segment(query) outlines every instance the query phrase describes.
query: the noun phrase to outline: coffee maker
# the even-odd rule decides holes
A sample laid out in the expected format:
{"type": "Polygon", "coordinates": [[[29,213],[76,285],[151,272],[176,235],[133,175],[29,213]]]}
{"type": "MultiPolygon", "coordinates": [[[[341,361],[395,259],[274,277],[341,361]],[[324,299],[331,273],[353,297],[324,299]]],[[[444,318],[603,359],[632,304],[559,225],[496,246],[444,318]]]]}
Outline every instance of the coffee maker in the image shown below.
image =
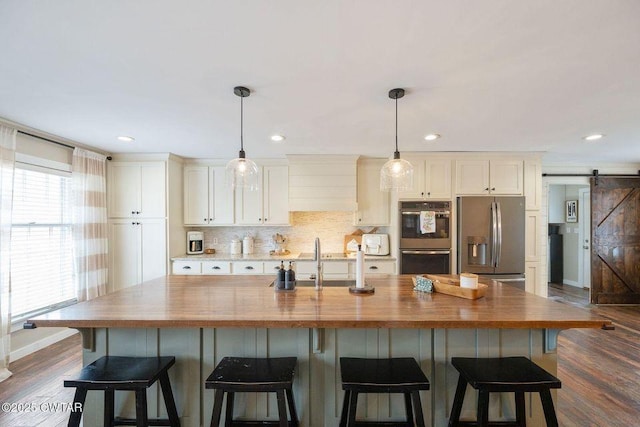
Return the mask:
{"type": "Polygon", "coordinates": [[[202,254],[204,251],[204,245],[203,232],[189,231],[187,234],[187,254],[202,254]]]}

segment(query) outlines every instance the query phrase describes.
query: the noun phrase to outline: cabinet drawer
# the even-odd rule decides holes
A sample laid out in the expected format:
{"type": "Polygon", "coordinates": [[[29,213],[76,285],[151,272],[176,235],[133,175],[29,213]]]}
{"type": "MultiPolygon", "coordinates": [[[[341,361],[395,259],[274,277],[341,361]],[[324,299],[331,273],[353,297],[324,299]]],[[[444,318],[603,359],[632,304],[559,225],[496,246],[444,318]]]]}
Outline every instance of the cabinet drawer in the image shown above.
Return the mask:
{"type": "Polygon", "coordinates": [[[233,274],[263,274],[264,270],[263,269],[263,262],[258,261],[258,262],[243,261],[239,262],[233,262],[233,274]]]}
{"type": "Polygon", "coordinates": [[[198,261],[173,261],[172,271],[174,275],[201,275],[201,263],[198,261]]]}
{"type": "MultiPolygon", "coordinates": [[[[267,261],[263,263],[264,267],[264,274],[275,274],[279,271],[280,267],[280,261],[267,261]]],[[[288,268],[288,262],[284,262],[285,270],[289,269],[288,268]]],[[[293,266],[294,271],[295,270],[295,266],[293,266]]]]}
{"type": "Polygon", "coordinates": [[[349,274],[349,262],[323,262],[322,266],[324,274],[335,275],[333,274],[340,275],[345,275],[345,276],[349,274]]]}
{"type": "Polygon", "coordinates": [[[231,263],[222,261],[203,261],[202,264],[202,274],[205,275],[230,274],[231,270],[231,263]]]}
{"type": "Polygon", "coordinates": [[[296,262],[294,268],[297,274],[302,274],[306,275],[318,273],[317,272],[316,262],[306,262],[298,261],[300,262],[296,262]]]}
{"type": "Polygon", "coordinates": [[[372,274],[395,274],[395,262],[379,262],[365,260],[364,267],[365,274],[369,275],[372,274]]]}

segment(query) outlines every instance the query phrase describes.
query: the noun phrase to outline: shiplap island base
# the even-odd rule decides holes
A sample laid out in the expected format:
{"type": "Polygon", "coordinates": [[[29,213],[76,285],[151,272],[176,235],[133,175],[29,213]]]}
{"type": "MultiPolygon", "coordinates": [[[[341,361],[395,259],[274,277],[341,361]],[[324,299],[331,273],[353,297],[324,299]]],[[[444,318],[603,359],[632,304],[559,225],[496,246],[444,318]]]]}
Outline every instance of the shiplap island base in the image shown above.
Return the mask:
{"type": "MultiPolygon", "coordinates": [[[[555,346],[558,331],[569,328],[599,328],[610,325],[610,321],[591,315],[588,311],[553,302],[498,282],[489,282],[486,296],[476,300],[467,300],[443,294],[414,292],[411,276],[391,276],[368,279],[377,292],[370,295],[352,295],[347,288],[326,287],[319,293],[313,288],[300,288],[290,293],[274,292],[266,276],[167,276],[28,320],[38,327],[63,326],[79,329],[83,335],[83,361],[85,365],[104,355],[142,356],[171,355],[176,357],[176,364],[169,373],[182,426],[208,425],[213,407],[213,391],[204,389],[204,380],[224,356],[267,357],[295,356],[299,359],[293,388],[301,426],[338,426],[343,395],[339,371],[339,357],[414,357],[430,380],[432,390],[420,392],[427,425],[446,427],[457,383],[457,373],[450,363],[452,356],[481,357],[526,356],[551,373],[556,374],[557,360],[555,346]]],[[[404,420],[404,401],[400,395],[367,395],[358,401],[358,417],[370,420],[404,420]]],[[[277,419],[276,398],[262,394],[237,395],[235,404],[236,418],[277,419]]],[[[492,395],[490,414],[491,419],[510,419],[515,415],[512,395],[492,395]]],[[[102,395],[88,393],[84,425],[99,425],[102,421],[102,395]]],[[[526,396],[527,424],[533,426],[545,425],[538,395],[526,396]]],[[[129,417],[135,414],[134,397],[116,393],[116,414],[129,417]]],[[[149,396],[149,416],[165,417],[160,391],[154,389],[149,396]]],[[[467,397],[461,418],[474,419],[476,399],[467,397]]],[[[469,388],[467,396],[475,396],[469,388]]]]}

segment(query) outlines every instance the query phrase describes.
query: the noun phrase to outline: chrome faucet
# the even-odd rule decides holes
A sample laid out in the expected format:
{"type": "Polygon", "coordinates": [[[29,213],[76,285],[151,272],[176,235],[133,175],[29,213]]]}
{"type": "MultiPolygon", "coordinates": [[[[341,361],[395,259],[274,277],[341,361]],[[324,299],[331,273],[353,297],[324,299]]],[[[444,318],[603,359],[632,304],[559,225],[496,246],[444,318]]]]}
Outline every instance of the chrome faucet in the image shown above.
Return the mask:
{"type": "Polygon", "coordinates": [[[323,282],[322,274],[321,253],[320,241],[319,237],[316,237],[315,242],[315,259],[317,267],[317,272],[315,276],[315,288],[317,291],[322,290],[323,282]]]}

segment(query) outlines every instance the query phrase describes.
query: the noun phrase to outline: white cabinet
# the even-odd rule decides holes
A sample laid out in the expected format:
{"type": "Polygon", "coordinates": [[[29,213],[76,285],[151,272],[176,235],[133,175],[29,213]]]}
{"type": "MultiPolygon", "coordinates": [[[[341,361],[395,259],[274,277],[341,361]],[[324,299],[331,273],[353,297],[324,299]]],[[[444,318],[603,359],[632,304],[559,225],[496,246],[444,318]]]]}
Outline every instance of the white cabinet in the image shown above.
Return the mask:
{"type": "Polygon", "coordinates": [[[358,211],[356,212],[355,225],[361,226],[361,225],[384,226],[389,225],[390,207],[389,192],[380,190],[380,171],[386,160],[384,159],[359,159],[357,166],[357,193],[358,211]]]}
{"type": "Polygon", "coordinates": [[[263,266],[263,262],[259,261],[237,261],[232,263],[232,274],[238,275],[249,274],[249,275],[254,274],[263,274],[264,272],[263,266]]]}
{"type": "Polygon", "coordinates": [[[234,194],[225,183],[225,166],[200,166],[190,165],[184,167],[184,225],[231,225],[234,221],[234,194]]]}
{"type": "Polygon", "coordinates": [[[227,261],[203,261],[201,264],[201,274],[206,275],[231,274],[231,262],[227,261]]]}
{"type": "Polygon", "coordinates": [[[109,221],[109,272],[110,292],[138,284],[142,282],[166,275],[166,221],[162,219],[114,219],[109,221]]]}
{"type": "Polygon", "coordinates": [[[433,159],[429,160],[417,159],[408,159],[414,167],[414,186],[412,190],[399,192],[398,197],[405,199],[447,199],[451,198],[451,159],[433,159]]]}
{"type": "Polygon", "coordinates": [[[259,168],[259,187],[258,191],[248,191],[238,187],[235,195],[236,225],[289,225],[288,182],[288,166],[263,166],[259,168]]]}
{"type": "MultiPolygon", "coordinates": [[[[389,260],[373,260],[370,258],[366,258],[364,264],[365,277],[370,276],[384,274],[395,274],[395,261],[389,260]]],[[[354,272],[353,273],[353,277],[355,277],[355,262],[353,265],[354,272]]]]}
{"type": "Polygon", "coordinates": [[[483,195],[523,195],[523,160],[458,160],[456,163],[456,194],[483,195]]]}
{"type": "Polygon", "coordinates": [[[172,273],[175,275],[198,275],[202,274],[201,267],[202,262],[192,261],[174,261],[172,267],[172,273]]]}
{"type": "Polygon", "coordinates": [[[108,163],[107,187],[108,207],[108,215],[112,218],[161,218],[166,217],[166,175],[164,162],[123,162],[113,161],[108,163]]]}

